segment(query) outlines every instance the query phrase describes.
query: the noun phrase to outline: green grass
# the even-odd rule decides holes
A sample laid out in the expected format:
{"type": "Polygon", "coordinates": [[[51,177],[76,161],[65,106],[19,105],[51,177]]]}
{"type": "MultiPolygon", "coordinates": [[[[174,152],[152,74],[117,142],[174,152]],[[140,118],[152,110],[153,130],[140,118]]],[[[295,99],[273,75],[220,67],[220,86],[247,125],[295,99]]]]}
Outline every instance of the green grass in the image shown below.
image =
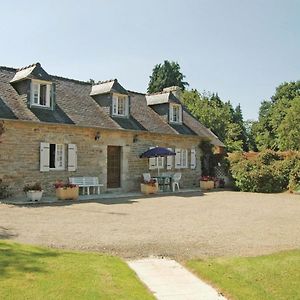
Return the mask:
{"type": "Polygon", "coordinates": [[[57,300],[62,299],[66,300],[87,299],[154,299],[150,293],[138,279],[133,271],[120,258],[94,253],[85,253],[66,251],[61,251],[44,248],[18,244],[5,241],[0,241],[0,299],[12,300],[23,299],[53,299],[57,300]]]}
{"type": "Polygon", "coordinates": [[[187,267],[200,277],[214,286],[220,291],[231,299],[236,299],[241,300],[245,299],[266,300],[277,300],[284,299],[293,300],[300,299],[300,250],[287,251],[264,256],[241,258],[219,258],[204,260],[191,260],[186,263],[187,267]]]}

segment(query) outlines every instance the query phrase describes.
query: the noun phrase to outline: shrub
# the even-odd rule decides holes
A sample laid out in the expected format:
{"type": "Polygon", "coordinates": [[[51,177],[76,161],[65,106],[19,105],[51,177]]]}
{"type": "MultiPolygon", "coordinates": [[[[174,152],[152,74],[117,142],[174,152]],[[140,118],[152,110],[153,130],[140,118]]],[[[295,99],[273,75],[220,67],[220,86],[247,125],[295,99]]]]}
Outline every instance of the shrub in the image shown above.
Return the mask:
{"type": "Polygon", "coordinates": [[[231,155],[229,159],[230,163],[230,168],[231,174],[235,182],[235,185],[239,190],[253,192],[260,192],[265,193],[280,192],[288,188],[293,189],[300,184],[300,154],[296,152],[284,153],[279,153],[268,150],[263,152],[262,152],[255,156],[249,156],[241,154],[237,154],[231,155]]]}
{"type": "Polygon", "coordinates": [[[9,197],[10,195],[11,197],[11,192],[8,185],[4,183],[3,182],[1,178],[0,181],[0,199],[4,199],[9,197]]]}
{"type": "Polygon", "coordinates": [[[42,188],[40,183],[37,183],[33,184],[29,185],[29,184],[24,186],[23,190],[24,192],[33,191],[42,191],[42,188]]]}

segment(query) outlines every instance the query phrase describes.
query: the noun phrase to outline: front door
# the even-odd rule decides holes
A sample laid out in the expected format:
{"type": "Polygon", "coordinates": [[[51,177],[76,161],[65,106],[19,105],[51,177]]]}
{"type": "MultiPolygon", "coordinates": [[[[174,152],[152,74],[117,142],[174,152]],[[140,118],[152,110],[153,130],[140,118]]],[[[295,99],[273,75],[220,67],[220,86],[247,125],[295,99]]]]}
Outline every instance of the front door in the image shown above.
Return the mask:
{"type": "Polygon", "coordinates": [[[119,146],[108,146],[107,149],[107,188],[119,188],[121,185],[121,156],[121,147],[119,146]]]}

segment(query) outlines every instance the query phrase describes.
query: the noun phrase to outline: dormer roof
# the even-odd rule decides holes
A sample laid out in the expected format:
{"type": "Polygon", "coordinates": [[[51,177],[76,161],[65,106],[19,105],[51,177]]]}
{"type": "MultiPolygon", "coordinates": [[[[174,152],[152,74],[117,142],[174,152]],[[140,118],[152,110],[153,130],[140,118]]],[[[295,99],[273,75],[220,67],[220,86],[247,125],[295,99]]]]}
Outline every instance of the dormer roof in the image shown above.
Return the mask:
{"type": "Polygon", "coordinates": [[[92,96],[110,93],[116,93],[128,95],[128,91],[121,86],[117,79],[111,79],[113,80],[101,81],[96,84],[92,86],[92,90],[91,91],[90,96],[92,96]]]}
{"type": "Polygon", "coordinates": [[[169,103],[174,103],[181,104],[180,100],[171,92],[173,91],[164,90],[164,91],[152,94],[150,94],[146,95],[146,99],[147,103],[148,106],[160,104],[169,103]]]}
{"type": "Polygon", "coordinates": [[[51,76],[42,68],[40,63],[36,63],[31,65],[30,65],[17,70],[16,74],[10,82],[11,83],[13,83],[24,80],[25,79],[35,79],[40,80],[51,81],[51,76]]]}

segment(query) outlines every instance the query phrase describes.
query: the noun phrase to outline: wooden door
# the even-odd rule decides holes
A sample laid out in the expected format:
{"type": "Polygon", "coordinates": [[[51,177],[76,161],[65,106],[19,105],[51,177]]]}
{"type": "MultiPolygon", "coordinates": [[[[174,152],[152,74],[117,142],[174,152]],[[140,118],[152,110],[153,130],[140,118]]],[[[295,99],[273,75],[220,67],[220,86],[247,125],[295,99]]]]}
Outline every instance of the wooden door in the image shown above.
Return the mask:
{"type": "Polygon", "coordinates": [[[119,188],[121,185],[121,147],[117,146],[108,146],[107,149],[107,187],[110,188],[119,188]]]}

